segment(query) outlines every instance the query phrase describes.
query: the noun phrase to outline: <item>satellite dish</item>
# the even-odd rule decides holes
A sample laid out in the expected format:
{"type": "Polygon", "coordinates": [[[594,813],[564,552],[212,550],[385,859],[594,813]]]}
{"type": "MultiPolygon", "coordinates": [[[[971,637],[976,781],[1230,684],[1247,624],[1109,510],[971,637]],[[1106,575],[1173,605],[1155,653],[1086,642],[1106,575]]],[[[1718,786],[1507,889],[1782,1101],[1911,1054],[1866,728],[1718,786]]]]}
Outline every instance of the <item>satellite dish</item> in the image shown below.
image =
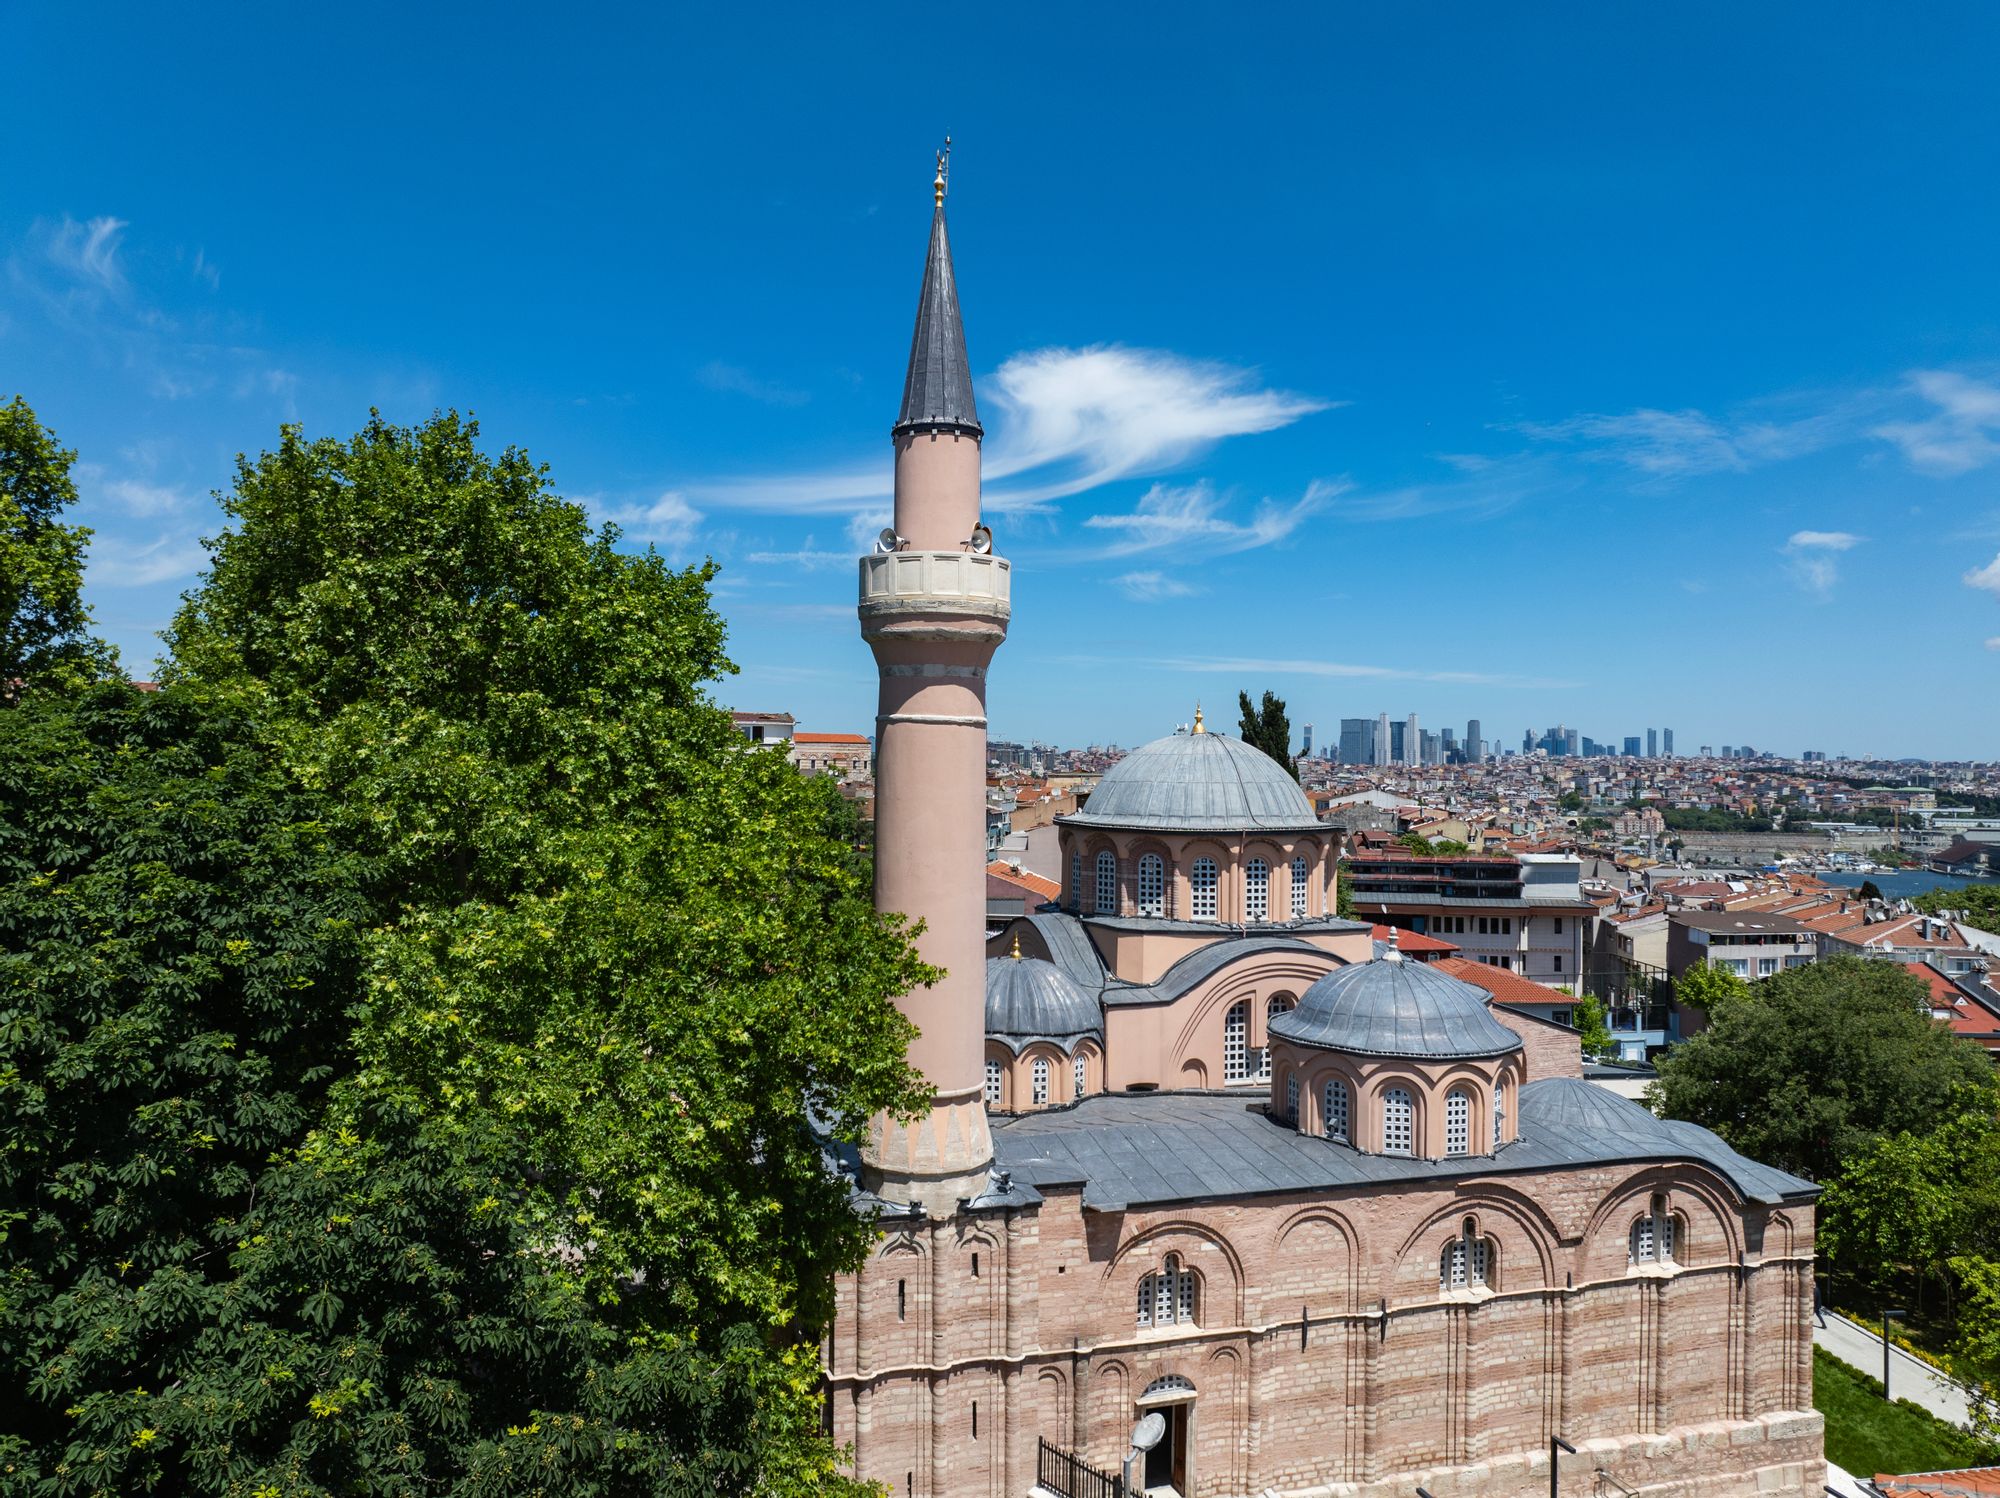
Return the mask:
{"type": "Polygon", "coordinates": [[[875,549],[878,554],[893,553],[900,549],[903,540],[892,525],[882,529],[876,538],[875,549]]]}
{"type": "Polygon", "coordinates": [[[975,525],[969,542],[970,548],[976,554],[989,554],[993,548],[992,530],[983,524],[975,525]]]}
{"type": "Polygon", "coordinates": [[[1160,1443],[1166,1432],[1166,1418],[1157,1411],[1148,1414],[1139,1421],[1132,1432],[1131,1440],[1133,1448],[1140,1452],[1150,1451],[1160,1443]]]}

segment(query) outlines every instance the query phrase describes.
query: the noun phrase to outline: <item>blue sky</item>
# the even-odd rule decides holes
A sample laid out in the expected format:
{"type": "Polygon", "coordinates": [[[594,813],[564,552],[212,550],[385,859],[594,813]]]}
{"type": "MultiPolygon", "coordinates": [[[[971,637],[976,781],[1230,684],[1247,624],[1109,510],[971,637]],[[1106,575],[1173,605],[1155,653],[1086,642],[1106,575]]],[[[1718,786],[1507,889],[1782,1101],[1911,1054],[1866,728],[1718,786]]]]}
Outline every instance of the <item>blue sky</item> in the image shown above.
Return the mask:
{"type": "Polygon", "coordinates": [[[1679,742],[1993,758],[2000,651],[2000,126],[1992,106],[2000,11],[1988,6],[1304,7],[1246,22],[1216,6],[1008,13],[941,7],[209,7],[37,5],[10,11],[11,84],[0,98],[0,372],[81,455],[94,607],[136,671],[195,573],[236,453],[273,446],[281,422],[347,435],[375,404],[400,421],[453,405],[551,465],[558,488],[679,559],[713,555],[740,675],[719,696],[828,730],[870,730],[873,676],[853,621],[853,556],[878,522],[929,214],[930,150],[953,133],[952,235],[987,441],[988,516],[1016,570],[1016,622],[990,683],[995,737],[1136,743],[1247,687],[1286,695],[1295,723],[1409,711],[1505,739],[1559,720],[1606,738],[1671,724],[1679,742]]]}

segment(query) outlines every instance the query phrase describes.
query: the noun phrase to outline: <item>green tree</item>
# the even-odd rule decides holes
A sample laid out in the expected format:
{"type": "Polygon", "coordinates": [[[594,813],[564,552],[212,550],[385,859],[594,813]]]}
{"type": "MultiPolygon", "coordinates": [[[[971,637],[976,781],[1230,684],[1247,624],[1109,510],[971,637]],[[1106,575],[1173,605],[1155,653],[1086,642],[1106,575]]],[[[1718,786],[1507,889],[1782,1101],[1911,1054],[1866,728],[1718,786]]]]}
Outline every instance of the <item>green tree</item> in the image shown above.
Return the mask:
{"type": "Polygon", "coordinates": [[[1563,792],[1559,800],[1559,808],[1566,811],[1581,811],[1583,804],[1582,794],[1574,790],[1563,792]]]}
{"type": "Polygon", "coordinates": [[[1346,864],[1342,863],[1336,873],[1336,915],[1338,919],[1351,920],[1356,919],[1351,883],[1351,872],[1346,864]]]}
{"type": "Polygon", "coordinates": [[[1262,750],[1297,780],[1297,769],[1290,750],[1290,725],[1285,701],[1267,689],[1262,695],[1261,705],[1254,707],[1247,691],[1240,691],[1240,735],[1244,741],[1262,750]]]}
{"type": "MultiPolygon", "coordinates": [[[[779,751],[748,749],[703,687],[729,668],[702,567],[672,572],[656,555],[619,552],[522,452],[483,453],[475,426],[449,413],[413,429],[374,420],[349,443],[285,432],[278,450],[241,463],[209,579],[175,620],[170,681],[237,691],[261,706],[283,764],[326,796],[334,834],[368,856],[378,920],[364,935],[357,1087],[338,1096],[325,1128],[365,1154],[406,1148],[384,1119],[452,1162],[455,1179],[491,1173],[489,1245],[560,1258],[614,1365],[651,1357],[685,1381],[740,1363],[762,1425],[785,1441],[722,1448],[741,1460],[740,1487],[790,1472],[823,1481],[832,1453],[818,1432],[811,1350],[831,1315],[831,1275],[861,1261],[874,1233],[826,1164],[829,1146],[853,1147],[874,1112],[912,1113],[926,1096],[903,1056],[912,1031],[891,999],[930,978],[898,924],[873,912],[865,861],[834,835],[846,815],[831,780],[798,776],[779,751]]],[[[448,1323],[418,1321],[427,1335],[448,1341],[448,1323]]],[[[716,1456],[683,1448],[690,1471],[716,1456]]]]}
{"type": "Polygon", "coordinates": [[[0,706],[14,702],[18,694],[17,684],[55,676],[76,682],[112,670],[112,653],[89,634],[92,619],[82,600],[84,556],[91,533],[87,527],[62,525],[60,516],[78,498],[69,472],[77,454],[62,447],[19,394],[0,409],[0,706]]]}
{"type": "Polygon", "coordinates": [[[1983,1255],[1963,1255],[1952,1258],[1949,1266],[1960,1288],[1953,1341],[1947,1358],[1952,1373],[1971,1388],[1971,1429],[1986,1440],[2000,1439],[2000,1262],[1983,1255]]]}
{"type": "Polygon", "coordinates": [[[1857,891],[1857,897],[1864,901],[1873,900],[1879,900],[1883,898],[1880,888],[1871,880],[1865,879],[1857,891]]]}
{"type": "Polygon", "coordinates": [[[1949,1260],[1979,1245],[1974,1237],[1992,1218],[1995,1166],[2000,1163],[2000,1142],[1992,1115],[1975,1112],[1959,1115],[1927,1135],[1902,1132],[1876,1139],[1853,1157],[1826,1187],[1820,1203],[1817,1249],[1838,1271],[1880,1289],[1897,1270],[1906,1270],[1922,1281],[1947,1283],[1949,1260]]]}
{"type": "Polygon", "coordinates": [[[1959,1113],[1992,1113],[1997,1087],[1991,1063],[1982,1050],[1930,1020],[1927,988],[1899,964],[1837,956],[1760,981],[1744,998],[1713,1007],[1709,1026],[1660,1059],[1651,1099],[1662,1115],[1703,1124],[1750,1157],[1821,1180],[1830,1179],[1877,1139],[1898,1132],[1928,1133],[1959,1113]]]}
{"type": "Polygon", "coordinates": [[[1913,898],[1912,903],[1917,909],[1935,915],[1950,912],[1964,912],[1969,924],[1984,930],[1993,931],[2000,930],[2000,884],[1974,884],[1955,889],[1936,889],[1913,898]]]}
{"type": "Polygon", "coordinates": [[[1673,996],[1677,1002],[1713,1018],[1723,1007],[1747,996],[1751,990],[1748,982],[1725,968],[1705,962],[1692,966],[1673,981],[1673,996]]]}
{"type": "Polygon", "coordinates": [[[1572,1024],[1579,1033],[1584,1054],[1591,1057],[1601,1057],[1614,1053],[1615,1045],[1609,1028],[1604,1004],[1596,996],[1584,995],[1578,999],[1572,1010],[1572,1024]]]}

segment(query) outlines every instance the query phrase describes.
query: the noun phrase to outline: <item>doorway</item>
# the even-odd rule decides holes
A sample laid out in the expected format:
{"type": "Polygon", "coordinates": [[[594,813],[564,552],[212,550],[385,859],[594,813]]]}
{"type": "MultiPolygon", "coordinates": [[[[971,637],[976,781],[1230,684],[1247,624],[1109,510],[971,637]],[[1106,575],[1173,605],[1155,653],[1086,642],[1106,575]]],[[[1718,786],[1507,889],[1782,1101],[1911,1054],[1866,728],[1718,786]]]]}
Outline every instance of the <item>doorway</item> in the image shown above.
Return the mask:
{"type": "Polygon", "coordinates": [[[1156,1380],[1140,1397],[1138,1414],[1161,1414],[1167,1427],[1160,1442],[1145,1454],[1142,1472],[1143,1490],[1148,1498],[1190,1498],[1193,1491],[1191,1466],[1194,1387],[1187,1379],[1175,1376],[1156,1380]]]}

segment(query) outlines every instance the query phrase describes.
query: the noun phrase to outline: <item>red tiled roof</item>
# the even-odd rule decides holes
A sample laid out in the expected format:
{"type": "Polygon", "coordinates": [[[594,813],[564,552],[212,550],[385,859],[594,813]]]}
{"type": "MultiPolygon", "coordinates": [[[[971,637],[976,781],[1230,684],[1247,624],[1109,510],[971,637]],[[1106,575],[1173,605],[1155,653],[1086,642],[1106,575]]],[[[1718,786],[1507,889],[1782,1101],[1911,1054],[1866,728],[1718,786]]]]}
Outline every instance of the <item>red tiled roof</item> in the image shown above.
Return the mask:
{"type": "Polygon", "coordinates": [[[1446,957],[1438,960],[1433,964],[1438,970],[1488,991],[1498,1003],[1542,1005],[1575,1003],[1574,997],[1528,979],[1508,969],[1486,965],[1464,957],[1446,957]]]}
{"type": "Polygon", "coordinates": [[[793,743],[804,745],[846,745],[865,746],[868,742],[867,737],[854,734],[797,732],[792,737],[793,743]]]}
{"type": "Polygon", "coordinates": [[[1005,861],[995,861],[987,866],[988,878],[1003,880],[1044,900],[1054,900],[1060,893],[1060,884],[1056,881],[1030,872],[1005,861]]]}
{"type": "Polygon", "coordinates": [[[1873,1479],[1877,1487],[1900,1498],[2000,1498],[2000,1466],[1963,1469],[1899,1475],[1879,1474],[1873,1479]]]}
{"type": "MultiPolygon", "coordinates": [[[[1461,950],[1458,945],[1427,934],[1395,929],[1394,938],[1400,951],[1406,955],[1455,953],[1461,950]]],[[[1373,938],[1379,941],[1390,941],[1392,928],[1376,923],[1373,927],[1373,938]]]]}

